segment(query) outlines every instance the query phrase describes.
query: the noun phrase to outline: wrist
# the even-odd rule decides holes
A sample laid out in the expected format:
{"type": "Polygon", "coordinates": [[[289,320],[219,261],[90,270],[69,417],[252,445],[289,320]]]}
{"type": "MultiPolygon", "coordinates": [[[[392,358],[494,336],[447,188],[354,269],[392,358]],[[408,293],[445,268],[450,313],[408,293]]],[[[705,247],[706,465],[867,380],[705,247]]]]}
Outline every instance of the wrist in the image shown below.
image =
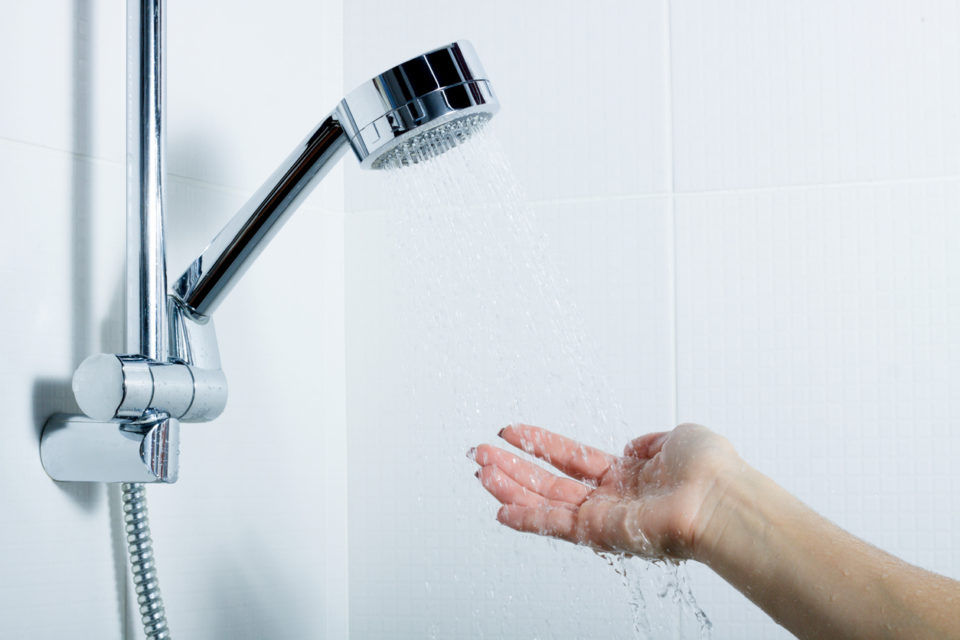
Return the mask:
{"type": "Polygon", "coordinates": [[[690,554],[693,559],[711,566],[766,530],[766,525],[763,521],[764,511],[761,506],[764,502],[764,495],[771,491],[771,480],[745,463],[717,472],[697,516],[690,547],[690,554]]]}

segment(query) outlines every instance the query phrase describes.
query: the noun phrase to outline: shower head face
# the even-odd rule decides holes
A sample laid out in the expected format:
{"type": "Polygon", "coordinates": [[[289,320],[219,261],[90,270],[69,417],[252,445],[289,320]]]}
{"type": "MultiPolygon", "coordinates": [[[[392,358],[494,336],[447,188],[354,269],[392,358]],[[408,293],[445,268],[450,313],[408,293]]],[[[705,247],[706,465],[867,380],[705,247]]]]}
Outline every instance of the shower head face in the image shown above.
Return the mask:
{"type": "Polygon", "coordinates": [[[407,61],[379,75],[350,93],[338,106],[336,115],[362,167],[368,169],[383,169],[419,163],[441,154],[465,141],[497,112],[499,104],[476,54],[469,42],[460,40],[407,61]]]}

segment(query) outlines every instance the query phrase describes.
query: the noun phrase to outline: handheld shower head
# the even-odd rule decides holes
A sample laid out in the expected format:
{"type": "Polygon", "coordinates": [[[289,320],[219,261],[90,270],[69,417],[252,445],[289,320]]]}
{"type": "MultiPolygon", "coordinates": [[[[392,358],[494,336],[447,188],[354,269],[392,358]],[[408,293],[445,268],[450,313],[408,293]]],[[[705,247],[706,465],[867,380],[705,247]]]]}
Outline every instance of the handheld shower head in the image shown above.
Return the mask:
{"type": "Polygon", "coordinates": [[[350,145],[363,168],[381,169],[399,167],[426,161],[464,142],[496,113],[500,106],[473,48],[465,40],[438,48],[391,68],[353,91],[315,128],[225,226],[174,284],[173,293],[181,307],[194,316],[208,316],[277,230],[342,155],[350,145]]]}
{"type": "Polygon", "coordinates": [[[478,57],[469,42],[463,41],[450,44],[409,60],[382,73],[350,93],[338,106],[336,114],[362,167],[376,169],[395,167],[418,163],[436,156],[463,142],[497,112],[499,105],[478,57]]]}

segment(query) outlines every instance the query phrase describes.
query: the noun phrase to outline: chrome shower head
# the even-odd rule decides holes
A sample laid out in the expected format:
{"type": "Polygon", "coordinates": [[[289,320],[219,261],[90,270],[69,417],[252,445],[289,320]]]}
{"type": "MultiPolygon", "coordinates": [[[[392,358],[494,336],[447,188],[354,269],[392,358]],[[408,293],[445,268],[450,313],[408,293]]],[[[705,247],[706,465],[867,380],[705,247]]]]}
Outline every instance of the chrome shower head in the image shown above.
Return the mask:
{"type": "Polygon", "coordinates": [[[284,222],[350,146],[363,168],[384,169],[420,163],[461,144],[488,121],[500,107],[472,46],[463,40],[438,48],[390,69],[353,91],[301,142],[178,279],[173,288],[174,298],[192,317],[208,316],[284,222]]]}
{"type": "Polygon", "coordinates": [[[338,106],[336,115],[363,169],[381,169],[415,164],[436,156],[458,145],[486,123],[499,110],[499,103],[493,93],[485,72],[471,44],[465,41],[452,43],[409,60],[382,73],[350,93],[338,106]]]}

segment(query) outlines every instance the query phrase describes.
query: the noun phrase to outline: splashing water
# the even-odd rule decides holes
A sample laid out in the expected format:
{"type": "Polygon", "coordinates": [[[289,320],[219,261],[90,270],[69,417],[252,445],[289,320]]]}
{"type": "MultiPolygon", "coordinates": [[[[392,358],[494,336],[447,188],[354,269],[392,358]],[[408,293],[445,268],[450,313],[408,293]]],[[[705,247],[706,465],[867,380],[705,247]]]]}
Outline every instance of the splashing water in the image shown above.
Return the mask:
{"type": "MultiPolygon", "coordinates": [[[[636,637],[661,638],[668,634],[671,614],[666,607],[667,601],[679,608],[679,612],[693,618],[697,624],[699,640],[710,640],[712,633],[712,624],[704,611],[698,606],[689,583],[689,578],[683,563],[670,561],[650,561],[604,553],[599,554],[622,580],[623,586],[629,594],[633,617],[633,630],[636,637]],[[655,602],[658,606],[657,614],[651,617],[648,602],[655,602]]],[[[676,635],[683,637],[682,619],[678,630],[676,635]]]]}
{"type": "MultiPolygon", "coordinates": [[[[374,223],[388,228],[384,243],[390,273],[379,273],[381,291],[397,300],[377,319],[402,338],[371,346],[382,359],[388,349],[402,368],[396,396],[405,398],[406,406],[393,408],[398,421],[410,421],[417,438],[429,439],[434,450],[461,452],[506,424],[519,421],[538,424],[609,451],[618,451],[624,442],[636,436],[602,374],[582,320],[572,304],[571,286],[555,263],[546,232],[555,222],[551,213],[528,206],[503,152],[480,122],[460,122],[423,147],[407,145],[382,162],[389,168],[376,176],[395,197],[389,213],[374,223]],[[444,151],[441,161],[429,159],[444,151]]],[[[443,605],[469,624],[457,629],[437,619],[419,631],[429,637],[510,637],[620,637],[631,620],[630,637],[659,639],[683,614],[695,618],[701,638],[710,637],[710,622],[696,604],[682,567],[604,555],[617,577],[608,585],[596,573],[595,553],[559,543],[503,531],[493,520],[461,458],[404,467],[404,474],[419,492],[409,519],[436,522],[438,511],[465,520],[424,543],[430,554],[451,560],[449,565],[419,567],[428,600],[444,599],[445,594],[435,572],[449,572],[446,591],[457,590],[470,605],[451,599],[443,605]],[[627,590],[624,620],[605,592],[609,588],[627,590]],[[471,566],[471,573],[461,580],[459,567],[471,566]],[[549,581],[547,593],[536,580],[549,581]],[[467,530],[471,548],[463,547],[467,530]],[[462,485],[450,479],[467,477],[462,485]]],[[[405,429],[385,434],[379,424],[365,441],[402,451],[405,429]]],[[[376,637],[376,629],[352,624],[365,637],[376,637]]],[[[385,629],[382,637],[401,636],[399,629],[385,629]]]]}
{"type": "MultiPolygon", "coordinates": [[[[584,331],[566,293],[570,283],[559,281],[549,261],[546,238],[535,229],[533,212],[527,206],[503,152],[479,126],[483,123],[473,121],[471,134],[459,133],[457,140],[471,139],[470,146],[451,148],[440,162],[428,162],[420,166],[407,166],[407,160],[396,160],[391,166],[404,169],[389,172],[392,192],[400,194],[397,204],[406,207],[395,220],[395,240],[406,258],[416,261],[411,270],[422,275],[417,285],[422,307],[432,310],[433,329],[439,331],[445,348],[456,354],[460,342],[474,338],[471,352],[476,358],[493,355],[514,392],[512,410],[523,415],[523,400],[543,394],[538,390],[545,387],[561,410],[568,409],[563,426],[553,422],[555,429],[576,425],[578,415],[588,418],[612,449],[616,444],[606,426],[611,422],[608,413],[619,417],[623,412],[594,367],[589,365],[583,339],[584,331]],[[560,383],[572,376],[578,388],[572,392],[560,383]],[[534,351],[536,362],[524,362],[520,359],[534,351]],[[525,393],[534,384],[538,391],[525,393]],[[545,371],[551,379],[541,379],[545,371]]],[[[449,375],[466,376],[476,390],[487,385],[476,377],[483,369],[447,360],[449,375]]],[[[431,158],[435,144],[426,146],[426,151],[405,150],[403,157],[431,158]]],[[[473,396],[474,411],[487,402],[473,396]]]]}

